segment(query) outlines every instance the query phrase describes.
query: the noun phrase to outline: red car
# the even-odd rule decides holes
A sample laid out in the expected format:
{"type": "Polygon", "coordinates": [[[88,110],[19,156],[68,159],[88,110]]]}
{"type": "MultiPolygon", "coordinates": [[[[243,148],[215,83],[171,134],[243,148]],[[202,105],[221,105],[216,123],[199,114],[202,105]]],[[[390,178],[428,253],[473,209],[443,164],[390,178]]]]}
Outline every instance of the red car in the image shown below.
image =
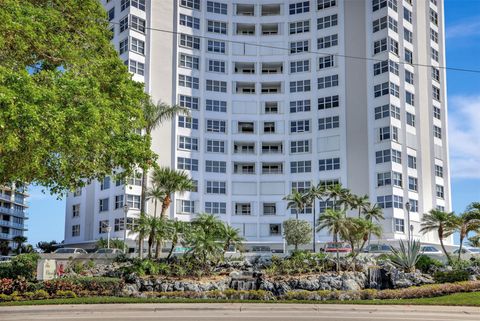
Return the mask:
{"type": "Polygon", "coordinates": [[[344,253],[350,253],[352,250],[350,245],[346,243],[340,242],[330,242],[325,245],[324,251],[328,253],[337,253],[335,252],[344,253]]]}

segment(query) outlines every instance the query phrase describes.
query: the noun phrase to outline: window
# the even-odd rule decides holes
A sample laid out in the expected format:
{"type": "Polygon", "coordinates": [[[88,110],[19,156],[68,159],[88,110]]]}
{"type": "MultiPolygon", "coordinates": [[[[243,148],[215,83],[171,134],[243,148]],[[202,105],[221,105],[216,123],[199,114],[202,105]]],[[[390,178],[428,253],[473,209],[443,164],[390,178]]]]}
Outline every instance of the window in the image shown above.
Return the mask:
{"type": "Polygon", "coordinates": [[[144,68],[145,68],[144,64],[134,60],[130,59],[129,62],[129,71],[136,74],[143,76],[144,74],[144,68]]]}
{"type": "Polygon", "coordinates": [[[434,118],[439,119],[440,121],[441,117],[441,112],[440,108],[439,108],[435,106],[433,108],[433,114],[434,118]]]}
{"type": "Polygon", "coordinates": [[[291,121],[290,124],[290,132],[292,133],[296,133],[309,132],[310,130],[310,120],[299,120],[297,121],[291,121]]]}
{"type": "Polygon", "coordinates": [[[304,52],[308,52],[309,48],[309,44],[308,40],[303,40],[305,41],[301,41],[291,42],[290,45],[290,53],[292,54],[304,52]]]}
{"type": "Polygon", "coordinates": [[[418,200],[410,199],[409,198],[410,208],[410,212],[414,213],[418,213],[418,200]]]}
{"type": "Polygon", "coordinates": [[[305,33],[310,31],[310,21],[308,20],[304,20],[306,21],[291,22],[289,25],[289,33],[292,34],[296,34],[305,33]]]}
{"type": "Polygon", "coordinates": [[[281,234],[281,224],[269,224],[269,230],[270,236],[280,236],[281,234]]]}
{"type": "Polygon", "coordinates": [[[319,162],[319,171],[323,171],[338,170],[340,169],[340,158],[330,158],[326,159],[320,159],[319,162]]]}
{"type": "Polygon", "coordinates": [[[195,151],[198,151],[198,140],[199,139],[190,137],[184,136],[179,136],[178,147],[179,149],[195,151]]]}
{"type": "Polygon", "coordinates": [[[409,22],[412,23],[413,20],[412,13],[408,8],[404,7],[404,19],[409,22]]]}
{"type": "Polygon", "coordinates": [[[292,3],[289,6],[289,14],[291,15],[309,12],[310,6],[309,1],[300,1],[302,2],[292,3]]]}
{"type": "Polygon", "coordinates": [[[145,53],[145,42],[136,38],[132,37],[131,40],[131,49],[132,51],[142,55],[146,54],[145,53]]]}
{"type": "Polygon", "coordinates": [[[206,82],[206,89],[207,91],[220,92],[226,93],[227,91],[227,82],[224,81],[212,80],[207,79],[206,82]]]}
{"type": "Polygon", "coordinates": [[[225,73],[226,71],[226,63],[225,61],[217,60],[208,60],[208,71],[213,72],[225,73]]]}
{"type": "Polygon", "coordinates": [[[212,40],[208,40],[207,46],[207,50],[208,52],[221,53],[225,53],[226,51],[226,43],[222,41],[212,40]]]}
{"type": "Polygon", "coordinates": [[[226,15],[227,13],[227,4],[218,2],[211,1],[207,1],[207,12],[226,15]]]}
{"type": "Polygon", "coordinates": [[[318,109],[321,110],[334,108],[339,107],[339,96],[337,95],[333,95],[335,96],[330,96],[322,97],[318,98],[318,109]]]}
{"type": "Polygon", "coordinates": [[[80,215],[80,204],[76,204],[72,206],[72,217],[79,217],[80,215]]]}
{"type": "Polygon", "coordinates": [[[180,14],[179,24],[184,26],[200,30],[200,19],[188,15],[182,14],[180,14]]]}
{"type": "Polygon", "coordinates": [[[115,204],[114,208],[117,209],[119,209],[123,207],[124,205],[124,195],[116,195],[115,198],[115,204]]]}
{"type": "Polygon", "coordinates": [[[290,84],[290,91],[291,93],[300,92],[306,92],[310,91],[311,87],[310,84],[310,80],[300,80],[298,81],[291,81],[290,84]]]}
{"type": "Polygon", "coordinates": [[[292,191],[296,190],[301,193],[303,193],[307,191],[310,187],[311,186],[311,182],[309,181],[295,181],[291,183],[292,191]]]}
{"type": "Polygon", "coordinates": [[[376,164],[384,163],[392,161],[401,164],[401,152],[394,149],[388,149],[386,150],[376,151],[376,164]]]}
{"type": "Polygon", "coordinates": [[[195,201],[191,200],[178,200],[177,213],[188,214],[193,214],[195,211],[195,201]]]}
{"type": "Polygon", "coordinates": [[[207,22],[207,31],[213,33],[222,34],[226,35],[227,33],[227,23],[225,22],[209,20],[207,22]]]}
{"type": "Polygon", "coordinates": [[[415,127],[415,115],[408,112],[406,114],[406,120],[407,124],[413,127],[415,127]]]}
{"type": "Polygon", "coordinates": [[[120,33],[121,33],[126,30],[128,29],[128,15],[126,16],[119,21],[119,25],[120,33]]]}
{"type": "Polygon", "coordinates": [[[274,203],[263,203],[263,215],[276,215],[276,204],[274,203]]]}
{"type": "Polygon", "coordinates": [[[180,3],[181,6],[186,7],[192,9],[200,10],[200,0],[181,0],[180,3]]]}
{"type": "Polygon", "coordinates": [[[418,191],[418,178],[410,176],[408,178],[408,186],[409,190],[414,191],[418,191]]]}
{"type": "Polygon", "coordinates": [[[300,100],[298,101],[291,101],[290,104],[290,113],[304,112],[309,111],[311,110],[310,101],[311,100],[300,100]]]}
{"type": "Polygon", "coordinates": [[[81,196],[82,192],[82,189],[80,188],[76,188],[73,194],[74,198],[75,197],[81,196]]]}
{"type": "Polygon", "coordinates": [[[374,54],[377,54],[381,52],[387,51],[387,38],[385,38],[374,42],[374,54]]]}
{"type": "Polygon", "coordinates": [[[408,29],[404,28],[404,40],[408,42],[413,44],[413,32],[412,32],[409,30],[408,29]]]}
{"type": "Polygon", "coordinates": [[[199,119],[190,117],[184,116],[179,116],[178,121],[178,126],[182,128],[187,128],[197,130],[198,128],[198,120],[199,119]]]}
{"type": "Polygon", "coordinates": [[[131,5],[136,8],[137,8],[142,11],[145,11],[146,6],[145,5],[145,0],[131,0],[131,5]]]}
{"type": "MultiPolygon", "coordinates": [[[[114,232],[123,231],[125,227],[124,224],[124,218],[118,218],[114,220],[114,232]]],[[[132,218],[127,218],[127,228],[131,230],[134,223],[134,219],[132,218]]]]}
{"type": "Polygon", "coordinates": [[[444,187],[440,185],[436,185],[436,196],[439,198],[444,199],[444,187]]]}
{"type": "Polygon", "coordinates": [[[414,74],[411,72],[407,70],[405,70],[405,81],[408,83],[413,85],[414,83],[414,74]]]}
{"type": "Polygon", "coordinates": [[[128,38],[127,38],[123,39],[123,40],[119,42],[119,54],[123,54],[123,53],[128,51],[128,38]]]}
{"type": "Polygon", "coordinates": [[[396,12],[397,10],[397,0],[373,0],[372,3],[372,11],[374,12],[383,8],[387,7],[387,6],[396,12]]]}
{"type": "Polygon", "coordinates": [[[328,28],[339,25],[338,24],[338,15],[336,14],[332,15],[326,16],[325,17],[321,17],[317,19],[317,29],[319,30],[328,28]]]}
{"type": "Polygon", "coordinates": [[[109,220],[102,220],[100,221],[99,222],[99,226],[98,233],[100,234],[107,233],[108,231],[109,224],[109,220]]]}
{"type": "Polygon", "coordinates": [[[415,104],[415,95],[412,93],[408,91],[406,91],[405,94],[405,102],[410,105],[414,106],[415,104]]]}
{"type": "Polygon", "coordinates": [[[403,207],[403,197],[395,195],[389,195],[385,196],[378,196],[377,199],[377,203],[379,207],[384,208],[393,208],[391,207],[402,209],[403,207]]]}
{"type": "Polygon", "coordinates": [[[412,64],[413,62],[413,52],[407,49],[404,49],[405,53],[405,54],[404,58],[406,62],[412,64]]]}
{"type": "Polygon", "coordinates": [[[278,113],[278,106],[277,102],[265,102],[265,114],[274,114],[278,113]]]}
{"type": "Polygon", "coordinates": [[[206,184],[206,193],[209,194],[226,194],[226,182],[222,181],[207,181],[206,184]]]}
{"type": "Polygon", "coordinates": [[[389,42],[389,51],[397,55],[398,55],[399,52],[398,47],[398,42],[395,40],[391,38],[388,38],[389,42]]]}
{"type": "Polygon", "coordinates": [[[332,87],[338,86],[339,83],[338,79],[338,75],[330,75],[332,76],[327,76],[318,78],[318,89],[322,89],[332,87]]]}
{"type": "Polygon", "coordinates": [[[126,197],[126,202],[130,210],[131,209],[140,209],[140,195],[133,195],[127,194],[126,197]]]}
{"type": "Polygon", "coordinates": [[[332,7],[336,6],[336,0],[317,0],[317,10],[323,10],[332,7]]]}
{"type": "Polygon", "coordinates": [[[199,101],[198,97],[194,97],[182,95],[180,95],[179,98],[179,105],[182,107],[194,110],[198,110],[199,108],[199,101]]]}
{"type": "Polygon", "coordinates": [[[308,140],[302,140],[298,141],[291,141],[290,144],[290,153],[294,154],[299,153],[309,153],[310,151],[310,141],[308,140]]]}
{"type": "Polygon", "coordinates": [[[115,7],[111,8],[108,12],[107,17],[108,15],[108,20],[111,21],[115,18],[115,7]]]}
{"type": "Polygon", "coordinates": [[[433,99],[437,100],[435,101],[439,101],[441,100],[440,95],[440,89],[438,87],[434,86],[432,86],[432,95],[433,99]]]}
{"type": "Polygon", "coordinates": [[[100,187],[101,190],[105,190],[110,188],[110,182],[111,180],[109,176],[105,176],[101,182],[100,187]]]}
{"type": "Polygon", "coordinates": [[[438,40],[439,36],[438,32],[433,29],[430,29],[430,39],[434,42],[438,44],[438,40]]]}
{"type": "Polygon", "coordinates": [[[227,102],[218,100],[207,99],[206,102],[206,109],[207,111],[220,112],[227,112],[227,102]]]}
{"type": "Polygon", "coordinates": [[[275,133],[275,122],[264,122],[263,125],[263,132],[266,133],[275,133]]]}
{"type": "Polygon", "coordinates": [[[196,159],[180,157],[177,157],[177,169],[187,170],[194,171],[198,171],[198,160],[196,159]]]}
{"type": "Polygon", "coordinates": [[[109,211],[107,210],[109,210],[109,199],[107,198],[103,198],[105,199],[100,199],[99,202],[99,212],[109,211]]]}
{"type": "Polygon", "coordinates": [[[443,178],[443,167],[439,165],[435,165],[435,176],[442,178],[443,178]]]}
{"type": "Polygon", "coordinates": [[[133,15],[131,15],[131,28],[142,33],[145,33],[146,27],[146,22],[145,20],[133,15]]]}
{"type": "Polygon", "coordinates": [[[432,67],[432,78],[438,82],[440,81],[440,73],[439,69],[438,69],[434,67],[432,67]]]}
{"type": "Polygon", "coordinates": [[[392,172],[392,182],[394,186],[401,187],[403,186],[402,181],[402,174],[397,172],[392,172]]]}
{"type": "Polygon", "coordinates": [[[180,55],[179,66],[185,68],[198,70],[199,68],[199,57],[197,56],[193,56],[182,53],[180,55]]]}
{"type": "MultiPolygon", "coordinates": [[[[123,11],[130,6],[130,0],[121,0],[121,11],[123,11]]],[[[107,4],[109,1],[111,0],[107,1],[107,4]]]]}
{"type": "Polygon", "coordinates": [[[179,77],[179,86],[195,89],[199,89],[199,78],[180,74],[179,77]]]}
{"type": "Polygon", "coordinates": [[[374,95],[375,97],[379,97],[390,94],[396,96],[394,97],[399,97],[399,86],[391,82],[387,82],[374,86],[374,95]]]}
{"type": "Polygon", "coordinates": [[[142,185],[142,174],[143,173],[134,171],[130,177],[129,176],[127,183],[129,184],[127,185],[140,186],[142,185]]]}
{"type": "Polygon", "coordinates": [[[206,172],[217,173],[226,173],[226,162],[224,161],[218,161],[206,160],[205,166],[205,170],[206,172]]]}
{"type": "Polygon", "coordinates": [[[434,137],[441,139],[442,139],[442,131],[440,127],[434,125],[433,127],[433,131],[434,137]]]}
{"type": "Polygon", "coordinates": [[[180,34],[180,46],[192,49],[200,49],[200,38],[184,34],[180,34]]]}
{"type": "Polygon", "coordinates": [[[417,160],[415,156],[409,155],[408,156],[408,167],[412,169],[416,169],[417,167],[417,160]]]}
{"type": "Polygon", "coordinates": [[[324,37],[318,38],[317,43],[317,49],[322,49],[331,47],[339,45],[338,44],[338,36],[337,34],[333,34],[333,35],[326,36],[324,37]]]}
{"type": "Polygon", "coordinates": [[[318,129],[321,130],[333,129],[334,128],[339,128],[339,116],[330,116],[332,117],[319,118],[318,121],[318,129]]]}
{"type": "Polygon", "coordinates": [[[405,226],[404,219],[401,219],[395,218],[395,232],[404,233],[405,233],[405,226]]]}
{"type": "Polygon", "coordinates": [[[438,26],[438,13],[434,10],[431,8],[430,9],[430,21],[436,26],[438,26]]]}
{"type": "Polygon", "coordinates": [[[431,49],[431,57],[434,61],[439,62],[439,53],[436,49],[432,48],[431,49]]]}
{"type": "Polygon", "coordinates": [[[303,60],[299,61],[294,61],[290,62],[290,72],[292,73],[307,72],[310,70],[309,66],[310,66],[309,62],[311,62],[308,60],[303,60]]]}
{"type": "Polygon", "coordinates": [[[387,28],[388,26],[388,22],[387,24],[388,19],[386,15],[385,17],[380,18],[373,21],[372,23],[372,27],[373,33],[374,33],[387,28]]]}
{"type": "Polygon", "coordinates": [[[374,111],[375,113],[375,119],[379,119],[389,117],[395,118],[400,120],[400,108],[394,105],[390,105],[386,104],[388,105],[378,106],[380,107],[375,107],[374,111]]]}
{"type": "Polygon", "coordinates": [[[383,127],[379,128],[379,139],[380,141],[387,140],[391,140],[399,142],[398,141],[398,128],[394,126],[386,126],[388,127],[383,127]]]}
{"type": "Polygon", "coordinates": [[[225,141],[217,140],[207,140],[207,152],[218,153],[225,153],[225,141]]]}
{"type": "Polygon", "coordinates": [[[375,76],[389,71],[398,76],[399,74],[399,64],[391,60],[386,60],[374,64],[374,74],[375,76]]]}
{"type": "Polygon", "coordinates": [[[377,185],[378,187],[387,186],[391,185],[392,181],[391,176],[392,173],[390,172],[387,172],[383,173],[377,173],[377,185]]]}
{"type": "Polygon", "coordinates": [[[73,225],[72,228],[72,237],[76,237],[80,236],[80,226],[79,224],[77,225],[73,225]]]}
{"type": "Polygon", "coordinates": [[[206,130],[207,132],[218,133],[226,133],[226,121],[218,120],[213,120],[207,119],[206,124],[206,130]]]}
{"type": "Polygon", "coordinates": [[[290,172],[293,173],[307,173],[311,172],[311,161],[293,161],[291,162],[290,163],[290,172]]]}
{"type": "Polygon", "coordinates": [[[333,55],[328,55],[330,56],[319,57],[319,63],[318,67],[319,69],[323,69],[327,68],[334,67],[335,62],[334,57],[333,55]]]}
{"type": "Polygon", "coordinates": [[[224,202],[205,202],[205,212],[211,214],[226,214],[226,203],[224,202]]]}

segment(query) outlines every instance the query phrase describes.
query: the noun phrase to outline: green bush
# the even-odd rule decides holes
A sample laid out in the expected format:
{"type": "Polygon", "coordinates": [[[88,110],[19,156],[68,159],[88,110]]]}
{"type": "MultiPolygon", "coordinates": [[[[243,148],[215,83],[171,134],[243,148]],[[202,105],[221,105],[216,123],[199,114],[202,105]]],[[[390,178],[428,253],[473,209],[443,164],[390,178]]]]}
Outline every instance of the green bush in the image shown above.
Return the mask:
{"type": "Polygon", "coordinates": [[[7,262],[0,264],[0,279],[5,279],[14,277],[12,275],[12,273],[11,262],[7,262]]]}
{"type": "Polygon", "coordinates": [[[60,290],[56,292],[55,297],[58,298],[75,298],[78,296],[72,291],[64,291],[60,290]]]}
{"type": "Polygon", "coordinates": [[[34,253],[29,253],[27,254],[21,254],[16,256],[12,258],[10,265],[11,265],[10,278],[24,278],[27,280],[35,280],[38,259],[40,258],[38,254],[34,253]]]}
{"type": "Polygon", "coordinates": [[[424,273],[427,273],[443,266],[442,262],[436,259],[430,257],[426,255],[420,255],[420,256],[416,265],[416,268],[420,270],[424,273]]]}
{"type": "Polygon", "coordinates": [[[48,299],[49,297],[49,293],[46,291],[41,289],[34,292],[34,299],[40,300],[43,299],[48,299]]]}
{"type": "Polygon", "coordinates": [[[452,266],[453,270],[463,270],[468,268],[472,266],[472,261],[470,260],[461,260],[463,259],[458,260],[456,257],[454,260],[453,258],[450,264],[452,266]]]}
{"type": "Polygon", "coordinates": [[[469,274],[467,271],[459,270],[451,270],[453,271],[438,272],[434,273],[433,277],[437,283],[451,283],[463,281],[467,281],[469,278],[469,274]]]}
{"type": "Polygon", "coordinates": [[[42,287],[45,291],[51,295],[55,295],[59,291],[70,291],[79,294],[85,294],[85,291],[100,294],[98,295],[108,294],[115,295],[120,293],[123,288],[124,283],[123,280],[117,278],[99,277],[76,277],[74,278],[64,278],[51,280],[43,282],[42,287]]]}
{"type": "Polygon", "coordinates": [[[313,253],[305,251],[294,251],[290,257],[283,259],[276,256],[272,256],[271,263],[264,271],[267,275],[275,275],[311,273],[319,273],[323,271],[333,269],[333,265],[331,260],[327,254],[321,253],[313,253]]]}

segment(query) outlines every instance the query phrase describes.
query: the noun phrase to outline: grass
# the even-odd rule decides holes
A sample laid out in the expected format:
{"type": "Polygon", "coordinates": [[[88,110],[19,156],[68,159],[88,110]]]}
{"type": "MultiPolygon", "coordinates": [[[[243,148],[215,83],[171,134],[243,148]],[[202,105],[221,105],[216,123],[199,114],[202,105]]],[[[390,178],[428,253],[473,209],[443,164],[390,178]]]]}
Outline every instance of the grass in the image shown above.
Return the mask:
{"type": "Polygon", "coordinates": [[[40,300],[24,301],[1,302],[0,306],[44,305],[73,304],[100,304],[127,303],[131,304],[138,303],[290,303],[313,304],[351,304],[374,305],[434,305],[457,306],[480,306],[480,292],[471,292],[467,293],[458,293],[444,296],[428,298],[410,299],[386,300],[372,300],[350,301],[305,301],[299,300],[279,301],[241,300],[226,300],[204,299],[171,299],[149,298],[113,297],[90,297],[40,300]]]}

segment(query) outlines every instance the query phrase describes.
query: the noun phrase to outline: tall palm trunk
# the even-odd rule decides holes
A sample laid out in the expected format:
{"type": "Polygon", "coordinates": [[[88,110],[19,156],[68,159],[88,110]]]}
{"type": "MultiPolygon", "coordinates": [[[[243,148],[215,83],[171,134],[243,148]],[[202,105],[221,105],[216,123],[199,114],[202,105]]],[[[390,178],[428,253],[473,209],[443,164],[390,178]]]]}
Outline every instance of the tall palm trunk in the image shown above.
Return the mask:
{"type": "Polygon", "coordinates": [[[443,228],[444,227],[440,226],[438,231],[438,235],[440,243],[441,246],[443,251],[447,258],[448,263],[450,264],[451,262],[451,258],[446,249],[443,242],[443,228]]]}
{"type": "Polygon", "coordinates": [[[142,173],[141,192],[141,198],[140,209],[140,213],[145,213],[146,207],[146,198],[147,182],[148,170],[147,166],[142,166],[142,173]]]}
{"type": "Polygon", "coordinates": [[[161,239],[157,239],[156,241],[155,258],[156,259],[157,259],[161,256],[160,255],[162,244],[163,243],[161,239]]]}
{"type": "Polygon", "coordinates": [[[458,255],[458,259],[460,262],[461,258],[462,250],[463,246],[463,242],[466,236],[466,230],[464,225],[462,225],[460,231],[460,242],[458,255]]]}
{"type": "Polygon", "coordinates": [[[167,257],[167,259],[168,261],[173,253],[175,247],[178,241],[177,239],[172,239],[171,247],[167,257]]]}
{"type": "Polygon", "coordinates": [[[338,249],[338,233],[336,230],[334,233],[333,241],[335,245],[336,253],[336,269],[337,273],[340,272],[340,257],[338,249]]]}
{"type": "Polygon", "coordinates": [[[149,260],[152,256],[152,255],[151,251],[153,246],[154,240],[152,233],[150,233],[148,240],[148,256],[149,260]]]}
{"type": "Polygon", "coordinates": [[[143,257],[143,246],[144,236],[143,234],[139,234],[138,239],[139,256],[140,259],[144,258],[143,257]]]}
{"type": "Polygon", "coordinates": [[[165,197],[164,201],[162,202],[161,217],[163,219],[167,219],[167,211],[171,203],[171,199],[169,194],[168,193],[165,197]]]}

